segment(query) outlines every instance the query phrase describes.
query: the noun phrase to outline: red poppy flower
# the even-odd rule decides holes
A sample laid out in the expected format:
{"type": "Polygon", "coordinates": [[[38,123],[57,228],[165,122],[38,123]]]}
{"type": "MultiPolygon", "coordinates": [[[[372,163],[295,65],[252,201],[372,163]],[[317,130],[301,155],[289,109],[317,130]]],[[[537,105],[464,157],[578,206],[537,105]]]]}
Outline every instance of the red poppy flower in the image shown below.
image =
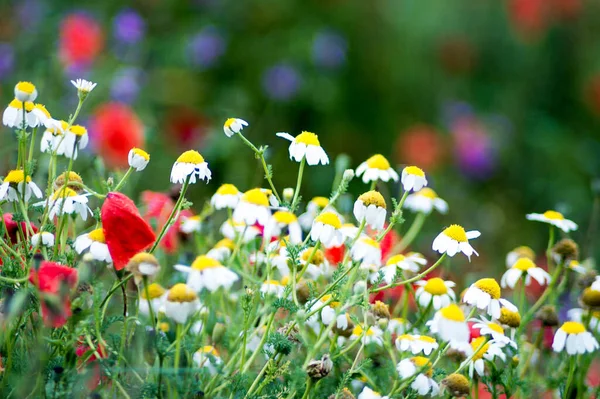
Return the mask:
{"type": "Polygon", "coordinates": [[[517,31],[522,35],[529,39],[539,37],[546,29],[549,23],[550,5],[548,1],[544,0],[511,0],[509,4],[509,15],[517,31]]]}
{"type": "Polygon", "coordinates": [[[474,327],[475,322],[468,321],[467,323],[469,328],[470,333],[470,337],[469,341],[471,341],[481,336],[480,329],[474,327]]]}
{"type": "MultiPolygon", "coordinates": [[[[88,381],[87,385],[88,389],[93,390],[101,383],[103,378],[102,373],[100,366],[96,360],[98,360],[96,353],[102,358],[107,358],[108,356],[107,352],[105,348],[102,344],[98,344],[100,345],[96,345],[95,352],[90,355],[86,360],[85,363],[92,366],[92,373],[88,381]]],[[[76,356],[81,359],[78,359],[78,368],[82,370],[83,361],[82,357],[87,356],[89,351],[93,349],[84,341],[80,341],[80,342],[76,349],[76,356]]]]}
{"type": "Polygon", "coordinates": [[[104,42],[101,28],[97,21],[89,16],[78,13],[67,16],[62,22],[60,28],[60,57],[63,62],[69,66],[74,65],[89,65],[102,50],[104,42]]]}
{"type": "Polygon", "coordinates": [[[153,244],[156,239],[156,237],[150,226],[141,216],[133,201],[123,194],[116,192],[110,192],[107,196],[101,210],[101,217],[106,243],[112,258],[115,269],[120,270],[124,268],[133,256],[143,251],[153,244]]]}
{"type": "Polygon", "coordinates": [[[427,125],[415,125],[408,129],[399,136],[395,146],[396,148],[395,155],[397,159],[407,164],[418,165],[423,168],[430,171],[440,164],[444,155],[444,144],[436,131],[431,127],[427,125]]]}
{"type": "Polygon", "coordinates": [[[37,287],[41,295],[40,296],[42,312],[42,317],[46,325],[55,328],[63,326],[71,315],[71,308],[69,291],[77,285],[78,277],[78,270],[53,262],[43,261],[38,270],[31,269],[29,279],[31,283],[37,287]]]}
{"type": "Polygon", "coordinates": [[[135,147],[142,148],[144,145],[144,131],[142,122],[129,106],[116,102],[110,102],[102,105],[96,109],[90,123],[90,131],[93,136],[98,154],[102,156],[107,165],[114,168],[124,168],[128,167],[128,154],[131,149],[135,147]]]}
{"type": "Polygon", "coordinates": [[[346,245],[340,245],[342,246],[327,248],[325,250],[325,256],[328,261],[329,261],[331,265],[337,266],[343,259],[346,247],[344,246],[346,245]]]}
{"type": "MultiPolygon", "coordinates": [[[[11,213],[6,213],[2,215],[6,226],[10,239],[12,243],[17,243],[17,236],[19,233],[19,223],[15,222],[11,213]]],[[[20,222],[21,228],[26,237],[30,237],[29,236],[28,230],[25,222],[20,222]]],[[[29,224],[35,234],[38,230],[37,227],[33,224],[29,224]]]]}

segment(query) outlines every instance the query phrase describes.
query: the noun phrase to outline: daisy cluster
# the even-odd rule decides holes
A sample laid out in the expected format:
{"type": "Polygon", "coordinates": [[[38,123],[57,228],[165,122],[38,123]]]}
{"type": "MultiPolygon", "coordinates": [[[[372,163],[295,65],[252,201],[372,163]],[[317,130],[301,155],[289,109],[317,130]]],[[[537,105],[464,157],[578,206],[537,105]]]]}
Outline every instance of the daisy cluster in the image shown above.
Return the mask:
{"type": "MultiPolygon", "coordinates": [[[[243,119],[228,118],[222,127],[225,137],[251,149],[264,171],[264,185],[246,187],[225,182],[198,207],[185,200],[187,192],[214,177],[207,159],[193,148],[173,160],[169,181],[180,190],[175,199],[163,193],[144,192],[142,212],[122,191],[133,174],[144,171],[151,157],[144,149],[132,148],[128,155],[129,170],[90,188],[75,169],[75,158],[88,147],[87,128],[75,124],[79,111],[96,84],[80,79],[73,82],[79,97],[78,107],[68,120],[53,119],[45,107],[34,102],[39,94],[32,83],[20,81],[2,119],[5,126],[15,130],[19,144],[16,165],[6,173],[0,185],[0,204],[12,207],[15,214],[3,214],[0,281],[12,298],[6,300],[2,356],[6,381],[25,373],[13,363],[37,352],[46,354],[34,367],[61,369],[63,374],[91,376],[87,390],[113,390],[120,398],[144,391],[144,397],[259,397],[346,398],[465,397],[486,389],[494,397],[521,397],[557,391],[568,397],[591,397],[593,388],[585,382],[599,348],[600,282],[588,260],[580,262],[578,245],[569,237],[579,226],[555,210],[526,215],[528,220],[546,223],[550,233],[545,255],[523,245],[506,254],[506,271],[498,278],[482,275],[467,282],[453,278],[455,264],[469,265],[480,254],[472,244],[482,233],[450,222],[429,238],[420,231],[432,213],[448,214],[449,205],[431,188],[427,173],[415,165],[398,168],[378,153],[349,169],[336,171],[334,191],[303,202],[300,195],[306,174],[331,162],[316,133],[275,133],[299,169],[294,187],[276,188],[266,147],[256,147],[244,133],[252,127],[243,119]],[[38,146],[48,166],[42,173],[36,170],[33,153],[38,146]],[[363,189],[355,198],[346,191],[352,179],[363,189]],[[576,300],[579,306],[564,309],[569,300],[576,300]],[[556,381],[544,377],[554,372],[556,381]]],[[[57,389],[62,377],[42,378],[28,391],[30,397],[57,389]]]]}

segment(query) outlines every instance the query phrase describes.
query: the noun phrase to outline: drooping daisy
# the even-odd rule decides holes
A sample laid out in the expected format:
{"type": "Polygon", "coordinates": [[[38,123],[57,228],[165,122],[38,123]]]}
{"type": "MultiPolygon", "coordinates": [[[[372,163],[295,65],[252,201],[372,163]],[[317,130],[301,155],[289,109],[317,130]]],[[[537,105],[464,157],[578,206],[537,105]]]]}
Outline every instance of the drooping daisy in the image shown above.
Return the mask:
{"type": "Polygon", "coordinates": [[[572,270],[580,274],[586,274],[588,270],[587,271],[586,267],[582,266],[580,262],[575,260],[572,260],[565,266],[572,270]]]}
{"type": "Polygon", "coordinates": [[[431,304],[434,310],[438,310],[449,305],[456,299],[455,294],[452,289],[455,285],[455,283],[451,281],[445,281],[440,278],[436,277],[428,280],[422,280],[415,282],[418,287],[415,293],[417,301],[421,307],[427,307],[431,304]]]}
{"type": "Polygon", "coordinates": [[[212,346],[208,345],[202,347],[195,352],[193,356],[193,360],[197,367],[202,368],[208,368],[210,375],[215,375],[218,371],[218,366],[222,364],[222,361],[217,350],[212,346]]]}
{"type": "Polygon", "coordinates": [[[275,195],[274,195],[272,190],[264,188],[259,189],[266,195],[269,201],[270,206],[274,208],[278,208],[280,205],[279,201],[275,195]]]}
{"type": "Polygon", "coordinates": [[[299,259],[300,263],[303,268],[306,266],[306,272],[312,279],[316,279],[322,275],[328,275],[330,271],[330,266],[324,253],[320,250],[313,247],[309,247],[299,252],[299,259]]]}
{"type": "Polygon", "coordinates": [[[470,319],[470,321],[474,322],[472,328],[479,330],[479,334],[483,336],[490,336],[493,341],[503,346],[508,345],[513,346],[516,350],[517,344],[511,338],[505,335],[504,328],[499,324],[483,317],[479,319],[470,319]]]}
{"type": "Polygon", "coordinates": [[[198,292],[205,288],[212,292],[216,291],[221,287],[228,289],[237,281],[239,280],[239,276],[228,268],[215,259],[209,257],[205,255],[199,255],[194,261],[190,267],[182,265],[176,265],[175,269],[184,273],[188,273],[187,284],[190,288],[198,292]]]}
{"type": "Polygon", "coordinates": [[[475,370],[479,376],[484,376],[485,370],[485,360],[493,362],[495,358],[500,358],[502,361],[506,361],[506,356],[503,351],[501,345],[492,340],[488,341],[487,337],[482,336],[472,340],[470,344],[465,346],[466,352],[468,359],[463,362],[461,366],[467,362],[470,377],[472,378],[475,370]]]}
{"type": "Polygon", "coordinates": [[[479,309],[486,309],[487,314],[497,320],[501,315],[501,305],[512,311],[516,311],[519,309],[507,300],[501,297],[501,289],[496,280],[489,278],[485,278],[479,280],[470,286],[464,293],[463,298],[463,302],[470,305],[475,306],[479,309]]]}
{"type": "Polygon", "coordinates": [[[538,221],[550,224],[559,228],[568,234],[571,231],[577,230],[578,225],[572,221],[567,219],[559,212],[551,210],[548,210],[542,214],[532,213],[526,215],[527,220],[538,221]]]}
{"type": "Polygon", "coordinates": [[[206,180],[207,184],[211,178],[212,174],[208,166],[208,164],[200,153],[194,150],[188,150],[181,154],[173,165],[171,172],[170,181],[173,183],[183,184],[188,178],[190,184],[195,184],[197,180],[206,180]]]}
{"type": "Polygon", "coordinates": [[[224,184],[219,187],[215,193],[211,198],[211,204],[215,209],[220,210],[225,208],[234,209],[238,203],[241,196],[242,195],[236,187],[232,184],[224,184]]]}
{"type": "Polygon", "coordinates": [[[567,313],[569,319],[577,322],[582,323],[585,319],[589,317],[589,328],[596,333],[600,333],[600,311],[596,311],[592,312],[590,310],[585,310],[581,308],[572,308],[567,313]],[[591,312],[591,315],[587,313],[591,312]]]}
{"type": "Polygon", "coordinates": [[[21,81],[16,84],[14,89],[14,93],[16,100],[25,102],[27,101],[32,102],[37,98],[38,93],[36,87],[31,82],[21,81]]]}
{"type": "Polygon", "coordinates": [[[388,259],[385,265],[378,270],[378,273],[383,272],[384,280],[388,285],[392,283],[399,270],[408,271],[415,273],[419,271],[421,265],[425,265],[427,262],[421,254],[415,253],[410,253],[406,255],[398,254],[388,259]]]}
{"type": "Polygon", "coordinates": [[[223,128],[224,132],[227,137],[232,137],[234,134],[239,133],[243,130],[244,127],[248,126],[248,123],[244,120],[237,118],[228,118],[225,122],[223,128]]]}
{"type": "Polygon", "coordinates": [[[454,304],[450,304],[436,312],[432,320],[428,321],[427,325],[432,333],[437,335],[444,341],[454,343],[466,343],[469,341],[470,333],[464,313],[458,305],[454,304]]]}
{"type": "MultiPolygon", "coordinates": [[[[44,132],[41,139],[40,148],[41,152],[47,153],[51,153],[55,152],[58,153],[60,148],[64,146],[64,134],[68,127],[68,123],[65,121],[58,121],[57,126],[47,128],[44,132]]],[[[64,153],[64,148],[59,152],[64,153]]]]}
{"type": "Polygon", "coordinates": [[[401,180],[405,192],[414,191],[416,192],[420,190],[425,186],[427,186],[428,183],[423,170],[415,166],[408,166],[403,169],[402,173],[401,180]]]}
{"type": "Polygon", "coordinates": [[[352,241],[356,238],[359,233],[359,228],[353,224],[351,223],[345,223],[341,226],[340,230],[342,233],[345,242],[346,241],[352,241]]]}
{"type": "Polygon", "coordinates": [[[315,218],[310,233],[311,239],[314,241],[320,241],[325,248],[330,248],[340,246],[343,242],[343,236],[340,230],[342,224],[340,218],[336,213],[329,211],[325,211],[315,218]]]}
{"type": "Polygon", "coordinates": [[[160,265],[156,257],[149,253],[144,252],[140,252],[131,258],[126,266],[126,270],[133,274],[135,283],[139,286],[145,277],[146,278],[152,280],[158,273],[160,269],[160,265]]]}
{"type": "Polygon", "coordinates": [[[243,243],[247,243],[257,237],[261,232],[259,228],[253,225],[248,225],[242,221],[235,221],[231,219],[227,219],[223,224],[220,229],[221,234],[225,237],[235,241],[241,234],[241,239],[243,243]]]}
{"type": "Polygon", "coordinates": [[[43,198],[43,193],[39,188],[31,179],[29,175],[25,178],[24,170],[11,170],[5,177],[2,184],[0,186],[0,200],[7,200],[11,202],[17,201],[24,196],[25,201],[29,201],[32,195],[38,198],[43,198]]]}
{"type": "Polygon", "coordinates": [[[363,236],[358,239],[350,250],[350,255],[354,261],[359,261],[364,264],[372,264],[378,266],[381,264],[381,248],[380,243],[373,239],[367,236],[363,236]]]}
{"type": "Polygon", "coordinates": [[[34,206],[48,206],[50,210],[48,216],[52,219],[57,216],[61,216],[64,214],[79,214],[83,221],[87,220],[88,214],[92,215],[91,209],[87,206],[88,200],[88,194],[78,194],[74,189],[62,187],[56,190],[51,197],[41,202],[34,204],[34,206]]]}
{"type": "Polygon", "coordinates": [[[200,232],[202,224],[201,223],[200,215],[187,216],[181,215],[181,222],[179,228],[180,231],[185,234],[191,234],[195,232],[200,232]]]}
{"type": "Polygon", "coordinates": [[[369,327],[365,330],[364,326],[360,325],[356,325],[353,330],[352,334],[350,337],[351,340],[360,339],[366,345],[373,343],[379,346],[383,346],[383,332],[380,328],[375,326],[369,327]]]}
{"type": "Polygon", "coordinates": [[[595,351],[600,347],[598,342],[591,333],[586,330],[585,326],[581,323],[573,321],[567,321],[556,331],[553,342],[552,347],[555,352],[563,352],[565,349],[568,355],[573,355],[591,353],[595,351]]]}
{"type": "Polygon", "coordinates": [[[423,352],[423,354],[428,356],[435,350],[439,347],[437,341],[433,338],[426,336],[411,334],[404,334],[397,337],[395,343],[398,350],[402,352],[409,351],[414,355],[423,352]]]}
{"type": "Polygon", "coordinates": [[[147,290],[148,296],[146,296],[146,288],[140,288],[140,298],[138,302],[139,310],[143,315],[148,316],[150,315],[148,302],[147,298],[149,298],[154,312],[156,315],[160,312],[164,312],[164,308],[167,294],[167,292],[159,283],[153,283],[148,286],[147,290]]]}
{"type": "Polygon", "coordinates": [[[267,196],[260,188],[256,188],[247,191],[242,195],[233,213],[233,219],[237,222],[243,222],[249,225],[253,225],[258,222],[261,226],[266,226],[271,216],[269,201],[267,196]]]}
{"type": "Polygon", "coordinates": [[[267,280],[262,283],[260,288],[260,292],[264,294],[265,296],[269,295],[273,295],[280,298],[282,297],[285,291],[285,287],[287,283],[284,285],[282,281],[274,280],[267,280]]]}
{"type": "Polygon", "coordinates": [[[437,196],[436,192],[430,188],[424,187],[424,188],[407,196],[404,203],[404,207],[414,212],[420,212],[426,214],[430,214],[434,209],[440,213],[445,214],[448,210],[448,206],[447,202],[437,196]]]}
{"type": "Polygon", "coordinates": [[[390,165],[387,159],[383,155],[377,154],[371,157],[364,162],[360,164],[356,170],[356,176],[362,176],[363,183],[368,183],[374,181],[381,180],[385,182],[389,181],[391,179],[394,181],[398,181],[399,177],[395,170],[390,165]]]}
{"type": "Polygon", "coordinates": [[[200,310],[201,306],[195,291],[185,284],[180,283],[173,286],[168,292],[165,303],[165,315],[179,324],[185,324],[190,317],[198,311],[200,310]]]}
{"type": "Polygon", "coordinates": [[[68,158],[77,159],[78,154],[79,150],[81,150],[87,147],[89,140],[88,133],[86,128],[80,125],[72,125],[65,131],[63,145],[60,146],[57,152],[58,155],[63,155],[68,158]]]}
{"type": "MultiPolygon", "coordinates": [[[[337,314],[335,309],[339,308],[340,302],[335,301],[331,301],[333,295],[327,294],[322,297],[311,309],[311,311],[318,309],[322,307],[320,314],[321,322],[326,326],[327,326],[334,322],[337,322],[337,314]],[[328,302],[329,302],[326,306],[322,306],[328,302]]],[[[338,328],[345,328],[347,327],[339,324],[338,328]]]]}
{"type": "Polygon", "coordinates": [[[231,239],[225,238],[217,242],[213,247],[213,248],[208,251],[206,255],[223,263],[232,253],[235,247],[235,243],[231,239]]]}
{"type": "Polygon", "coordinates": [[[31,236],[31,243],[34,248],[37,247],[41,246],[46,247],[53,247],[55,242],[55,239],[54,234],[50,233],[51,232],[42,231],[31,236]]]}
{"type": "Polygon", "coordinates": [[[399,375],[402,379],[408,379],[416,375],[416,377],[410,386],[421,396],[427,395],[436,396],[439,394],[439,385],[431,378],[433,373],[429,360],[424,357],[418,356],[402,360],[398,363],[396,368],[399,375]]]}
{"type": "Polygon", "coordinates": [[[137,148],[132,148],[128,154],[128,162],[129,166],[139,172],[145,169],[148,164],[150,159],[150,155],[145,151],[141,149],[137,148]]]}
{"type": "Polygon", "coordinates": [[[513,289],[520,278],[525,276],[525,286],[530,286],[532,278],[537,281],[541,285],[545,285],[550,283],[551,279],[551,275],[541,268],[536,266],[534,262],[527,258],[520,258],[504,273],[501,279],[501,284],[503,288],[508,287],[513,289]]]}
{"type": "Polygon", "coordinates": [[[84,79],[76,79],[75,81],[71,80],[72,85],[80,92],[85,95],[86,95],[94,89],[97,85],[97,83],[94,83],[90,81],[88,81],[84,79]]]}
{"type": "Polygon", "coordinates": [[[43,126],[47,128],[61,128],[61,124],[60,121],[53,119],[50,113],[44,105],[38,103],[34,105],[34,107],[31,112],[36,119],[35,126],[43,126]]]}
{"type": "Polygon", "coordinates": [[[325,197],[315,197],[310,200],[308,204],[305,212],[298,217],[298,221],[304,230],[309,230],[311,227],[314,220],[319,214],[322,211],[329,205],[329,199],[325,197]]]}
{"type": "Polygon", "coordinates": [[[77,253],[81,254],[88,249],[94,260],[103,262],[112,263],[112,259],[105,239],[103,228],[99,228],[78,236],[74,243],[75,249],[77,253]]]}
{"type": "Polygon", "coordinates": [[[445,253],[449,256],[452,257],[459,252],[464,253],[469,259],[473,253],[478,256],[478,254],[469,243],[468,239],[473,239],[480,236],[480,231],[472,231],[466,232],[464,228],[460,225],[452,224],[439,234],[434,240],[431,248],[441,254],[445,253]]]}
{"type": "Polygon", "coordinates": [[[271,237],[279,237],[283,232],[287,230],[291,244],[298,244],[302,242],[302,230],[297,218],[292,212],[285,210],[281,210],[274,213],[268,224],[265,227],[264,233],[266,241],[270,241],[271,237]]]}
{"type": "Polygon", "coordinates": [[[321,146],[317,135],[310,132],[303,131],[302,133],[295,137],[294,137],[289,134],[284,132],[278,133],[276,135],[287,140],[291,141],[289,148],[290,159],[293,159],[297,162],[301,162],[303,158],[306,158],[306,163],[311,166],[320,164],[325,165],[329,163],[329,158],[321,146]]]}
{"type": "Polygon", "coordinates": [[[24,127],[35,127],[38,123],[38,117],[32,112],[35,106],[33,102],[22,102],[17,99],[13,99],[8,105],[3,114],[3,124],[8,127],[20,129],[24,127]]]}
{"type": "Polygon", "coordinates": [[[383,229],[385,222],[387,213],[386,208],[386,203],[383,197],[379,192],[373,190],[363,194],[355,201],[353,211],[355,217],[359,223],[365,222],[366,224],[374,229],[379,230],[383,229]]]}
{"type": "MultiPolygon", "coordinates": [[[[361,392],[358,396],[357,399],[389,399],[389,396],[383,396],[378,392],[375,391],[366,386],[365,386],[361,392]]],[[[340,395],[340,399],[344,396],[340,395]]]]}
{"type": "Polygon", "coordinates": [[[409,321],[403,318],[399,317],[397,318],[391,318],[388,323],[387,329],[391,334],[400,335],[404,334],[410,331],[411,326],[409,321]]]}

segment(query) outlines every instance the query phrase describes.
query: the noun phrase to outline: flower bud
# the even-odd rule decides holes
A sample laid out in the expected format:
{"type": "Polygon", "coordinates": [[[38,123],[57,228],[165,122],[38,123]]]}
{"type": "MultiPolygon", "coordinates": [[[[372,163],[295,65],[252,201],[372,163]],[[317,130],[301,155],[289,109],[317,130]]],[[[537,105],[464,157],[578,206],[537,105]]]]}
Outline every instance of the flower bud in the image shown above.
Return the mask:
{"type": "Polygon", "coordinates": [[[461,374],[454,373],[449,375],[442,380],[441,383],[445,390],[453,396],[456,397],[463,397],[469,395],[470,391],[470,385],[469,381],[466,377],[461,374]]]}
{"type": "Polygon", "coordinates": [[[71,189],[79,194],[79,193],[83,192],[83,181],[80,175],[72,171],[67,174],[67,172],[62,173],[55,179],[53,183],[53,187],[54,191],[57,191],[64,186],[67,177],[68,175],[68,181],[67,188],[71,189]]]}
{"type": "Polygon", "coordinates": [[[291,202],[293,198],[294,194],[294,189],[290,187],[283,189],[283,199],[288,202],[291,202]]]}
{"type": "Polygon", "coordinates": [[[583,292],[580,299],[582,305],[588,308],[600,308],[600,291],[595,290],[591,287],[587,287],[583,292]]]}
{"type": "Polygon", "coordinates": [[[390,316],[389,307],[388,305],[381,301],[376,301],[375,303],[371,305],[371,310],[376,318],[377,319],[388,319],[392,316],[390,316]]]}
{"type": "Polygon", "coordinates": [[[302,280],[296,284],[296,295],[299,302],[304,305],[308,302],[308,298],[310,297],[310,291],[307,282],[303,280],[302,280]]]}
{"type": "Polygon", "coordinates": [[[311,360],[307,366],[306,371],[309,377],[316,380],[326,377],[331,371],[333,366],[333,363],[330,358],[329,354],[325,354],[320,360],[311,360]]]}
{"type": "Polygon", "coordinates": [[[554,306],[550,305],[545,305],[538,310],[536,314],[536,318],[540,320],[543,326],[548,327],[556,327],[559,323],[558,315],[554,306]]]}
{"type": "Polygon", "coordinates": [[[577,244],[571,239],[566,238],[557,242],[552,249],[552,256],[555,262],[559,264],[566,264],[573,260],[577,260],[579,256],[579,249],[577,244]]]}
{"type": "Polygon", "coordinates": [[[579,275],[577,280],[577,284],[580,288],[585,289],[585,288],[590,286],[591,284],[595,282],[597,274],[596,271],[592,270],[588,270],[585,274],[579,275]]]}
{"type": "Polygon", "coordinates": [[[354,178],[355,174],[354,170],[352,169],[346,169],[343,173],[343,180],[348,181],[352,180],[354,178]]]}
{"type": "Polygon", "coordinates": [[[338,335],[342,337],[349,338],[352,334],[355,327],[355,326],[352,320],[349,316],[348,314],[343,315],[346,317],[347,321],[347,327],[344,329],[338,327],[337,319],[335,322],[334,320],[334,323],[333,332],[338,335]]]}
{"type": "Polygon", "coordinates": [[[518,328],[521,323],[521,317],[518,311],[512,311],[507,308],[503,307],[501,310],[501,314],[498,320],[501,324],[506,325],[512,328],[518,328]]]}
{"type": "Polygon", "coordinates": [[[212,334],[212,340],[213,344],[219,344],[224,336],[226,331],[226,327],[223,323],[217,322],[214,326],[212,334]]]}
{"type": "Polygon", "coordinates": [[[133,274],[135,282],[138,286],[144,277],[152,278],[157,274],[160,268],[158,261],[155,256],[149,253],[142,252],[137,254],[131,258],[125,268],[133,274]]]}

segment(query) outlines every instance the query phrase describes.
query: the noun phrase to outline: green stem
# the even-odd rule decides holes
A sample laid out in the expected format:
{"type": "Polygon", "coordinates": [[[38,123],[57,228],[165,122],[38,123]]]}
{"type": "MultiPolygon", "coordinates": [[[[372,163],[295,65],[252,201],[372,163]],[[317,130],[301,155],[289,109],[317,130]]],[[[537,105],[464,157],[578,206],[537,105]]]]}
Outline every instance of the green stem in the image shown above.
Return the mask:
{"type": "Polygon", "coordinates": [[[160,232],[155,242],[149,251],[150,255],[155,251],[163,237],[171,226],[175,217],[178,213],[185,197],[185,194],[189,186],[190,176],[188,176],[185,181],[183,185],[178,199],[172,211],[160,232]]]}
{"type": "Polygon", "coordinates": [[[306,388],[302,398],[303,399],[308,399],[311,391],[313,387],[313,382],[312,378],[308,377],[307,378],[306,388]]]}
{"type": "Polygon", "coordinates": [[[133,173],[134,169],[133,167],[129,167],[129,168],[123,177],[114,189],[114,191],[119,191],[121,188],[125,183],[131,174],[133,173]]]}
{"type": "Polygon", "coordinates": [[[182,329],[183,325],[181,323],[177,323],[176,336],[176,346],[175,351],[174,366],[175,374],[177,374],[179,366],[180,360],[181,345],[182,335],[182,329]]]}
{"type": "Polygon", "coordinates": [[[562,265],[557,265],[552,276],[552,280],[543,293],[535,303],[528,311],[523,317],[521,324],[517,332],[517,336],[519,336],[523,329],[528,323],[538,309],[543,305],[550,294],[554,289],[557,283],[560,278],[561,273],[563,269],[562,265]]]}
{"type": "Polygon", "coordinates": [[[296,186],[293,199],[291,205],[292,212],[295,208],[296,208],[298,199],[303,176],[303,173],[306,162],[306,157],[303,157],[300,163],[299,169],[296,186]]]}
{"type": "Polygon", "coordinates": [[[427,216],[425,213],[420,212],[416,216],[411,226],[407,232],[402,238],[398,244],[393,248],[392,253],[400,253],[410,245],[414,240],[417,236],[421,229],[427,216]]]}
{"type": "Polygon", "coordinates": [[[279,203],[283,202],[282,201],[272,181],[271,172],[268,166],[264,157],[264,152],[255,147],[241,132],[236,135],[241,138],[243,142],[247,145],[255,152],[256,156],[260,159],[265,173],[265,177],[269,184],[273,193],[276,197],[279,203]]]}
{"type": "Polygon", "coordinates": [[[577,356],[570,356],[569,361],[569,370],[567,380],[565,385],[564,398],[570,398],[569,394],[571,390],[571,387],[573,380],[575,369],[576,361],[579,357],[579,355],[577,356]]]}
{"type": "Polygon", "coordinates": [[[375,288],[371,290],[371,293],[375,293],[390,288],[402,285],[406,285],[421,279],[438,267],[440,265],[447,255],[445,252],[432,266],[423,272],[409,279],[395,283],[393,283],[380,287],[375,288]]]}

